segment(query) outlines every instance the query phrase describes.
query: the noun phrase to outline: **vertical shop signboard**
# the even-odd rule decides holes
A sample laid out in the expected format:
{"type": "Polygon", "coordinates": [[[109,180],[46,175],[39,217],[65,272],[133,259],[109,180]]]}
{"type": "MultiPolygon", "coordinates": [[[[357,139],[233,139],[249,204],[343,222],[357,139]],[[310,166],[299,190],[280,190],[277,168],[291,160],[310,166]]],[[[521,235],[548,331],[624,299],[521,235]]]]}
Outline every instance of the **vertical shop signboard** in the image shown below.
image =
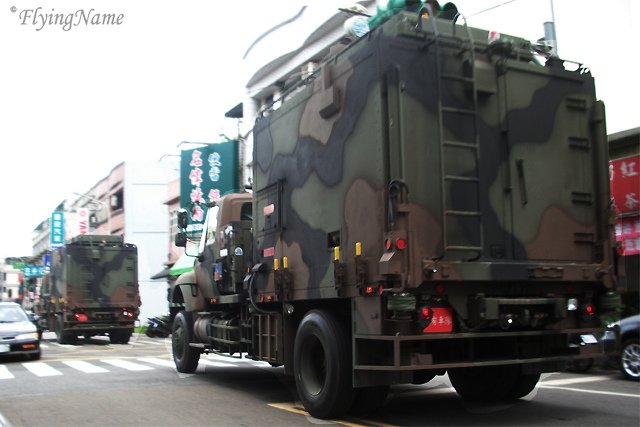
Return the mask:
{"type": "Polygon", "coordinates": [[[64,213],[59,211],[52,212],[50,227],[50,248],[54,249],[64,245],[64,213]]]}
{"type": "Polygon", "coordinates": [[[610,161],[609,167],[611,191],[614,204],[614,210],[617,217],[616,222],[616,240],[621,242],[621,246],[622,254],[626,256],[640,254],[640,156],[636,155],[610,161]]]}
{"type": "Polygon", "coordinates": [[[238,190],[238,176],[239,166],[238,141],[228,141],[220,143],[203,143],[203,147],[181,151],[180,176],[180,205],[190,213],[190,220],[187,232],[191,234],[202,231],[207,207],[205,203],[219,200],[223,195],[238,190]]]}

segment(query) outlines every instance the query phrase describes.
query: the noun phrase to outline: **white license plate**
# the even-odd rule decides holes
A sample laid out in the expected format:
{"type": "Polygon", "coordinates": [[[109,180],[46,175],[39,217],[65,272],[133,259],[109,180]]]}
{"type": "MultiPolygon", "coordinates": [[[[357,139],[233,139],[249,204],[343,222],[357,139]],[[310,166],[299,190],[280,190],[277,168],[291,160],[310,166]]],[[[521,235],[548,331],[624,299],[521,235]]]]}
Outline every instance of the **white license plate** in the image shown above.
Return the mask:
{"type": "Polygon", "coordinates": [[[5,353],[10,351],[10,346],[7,344],[0,344],[0,353],[5,353]]]}
{"type": "Polygon", "coordinates": [[[581,338],[584,343],[589,344],[595,344],[598,342],[596,338],[592,335],[588,334],[590,335],[581,335],[581,338]]]}

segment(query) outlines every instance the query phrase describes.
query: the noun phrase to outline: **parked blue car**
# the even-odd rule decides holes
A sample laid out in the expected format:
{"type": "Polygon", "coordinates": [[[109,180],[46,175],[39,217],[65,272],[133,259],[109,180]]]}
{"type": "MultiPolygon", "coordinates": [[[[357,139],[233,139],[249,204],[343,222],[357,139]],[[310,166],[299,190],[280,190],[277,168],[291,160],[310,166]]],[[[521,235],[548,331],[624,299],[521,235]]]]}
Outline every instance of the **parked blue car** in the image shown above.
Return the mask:
{"type": "Polygon", "coordinates": [[[640,314],[622,319],[619,323],[621,341],[620,358],[620,367],[625,377],[630,380],[640,381],[640,314]]]}

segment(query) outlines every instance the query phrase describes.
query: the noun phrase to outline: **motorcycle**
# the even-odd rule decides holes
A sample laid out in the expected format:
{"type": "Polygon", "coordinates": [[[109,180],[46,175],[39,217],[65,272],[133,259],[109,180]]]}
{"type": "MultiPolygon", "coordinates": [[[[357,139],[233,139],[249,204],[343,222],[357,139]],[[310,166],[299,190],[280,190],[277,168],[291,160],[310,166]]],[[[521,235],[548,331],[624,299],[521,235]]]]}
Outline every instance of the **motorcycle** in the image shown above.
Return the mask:
{"type": "Polygon", "coordinates": [[[147,327],[145,334],[149,337],[153,338],[157,337],[162,338],[168,337],[171,333],[171,319],[169,315],[155,316],[157,317],[148,318],[148,322],[147,327]]]}

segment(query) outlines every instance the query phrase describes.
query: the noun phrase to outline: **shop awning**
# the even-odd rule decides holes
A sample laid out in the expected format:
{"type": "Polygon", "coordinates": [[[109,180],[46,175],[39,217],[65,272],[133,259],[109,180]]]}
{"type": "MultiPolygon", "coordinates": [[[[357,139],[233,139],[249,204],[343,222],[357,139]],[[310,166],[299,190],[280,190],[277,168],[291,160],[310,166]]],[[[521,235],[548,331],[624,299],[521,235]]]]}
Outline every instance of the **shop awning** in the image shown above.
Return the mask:
{"type": "Polygon", "coordinates": [[[192,256],[189,256],[184,252],[173,265],[170,269],[169,274],[172,276],[177,276],[184,273],[191,271],[193,268],[196,258],[192,256]]]}

